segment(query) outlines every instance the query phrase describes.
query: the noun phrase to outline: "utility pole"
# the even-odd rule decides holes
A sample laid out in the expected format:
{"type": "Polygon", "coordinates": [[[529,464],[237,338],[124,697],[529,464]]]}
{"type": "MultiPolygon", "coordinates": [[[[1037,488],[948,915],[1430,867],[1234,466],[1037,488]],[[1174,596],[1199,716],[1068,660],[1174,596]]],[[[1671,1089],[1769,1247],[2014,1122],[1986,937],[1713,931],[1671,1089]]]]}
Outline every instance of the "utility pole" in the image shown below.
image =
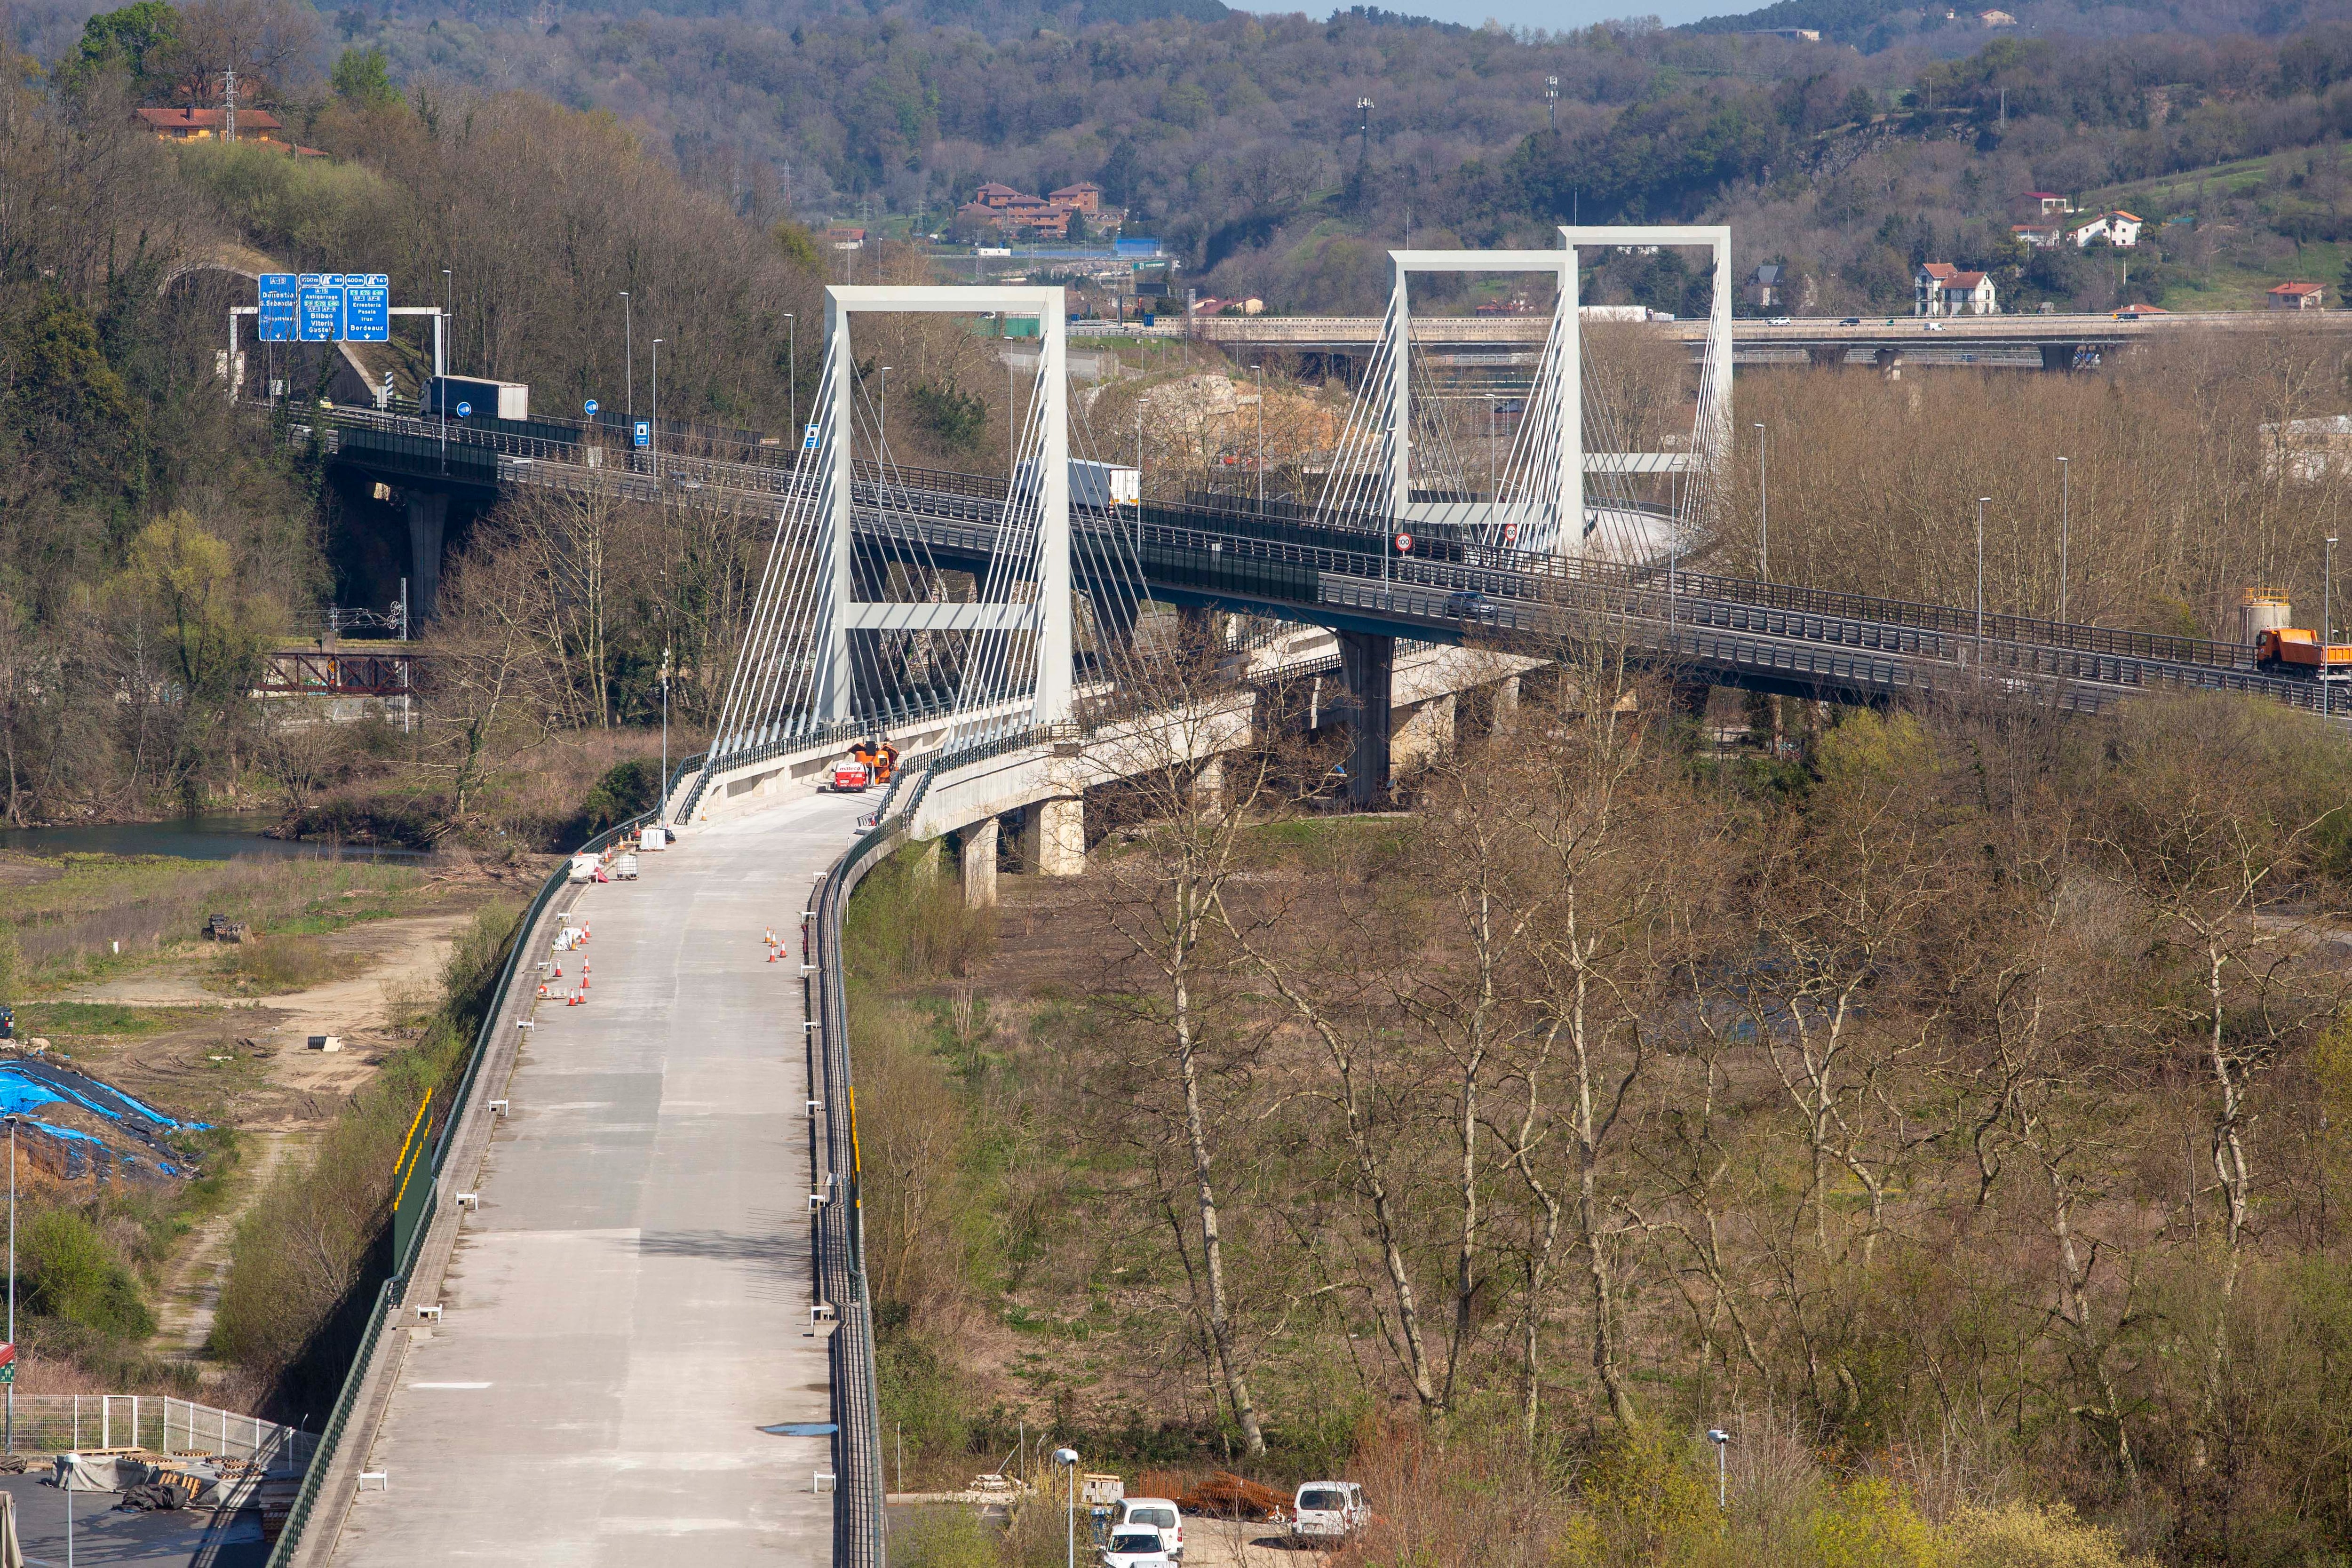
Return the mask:
{"type": "Polygon", "coordinates": [[[797,415],[796,390],[796,319],[794,313],[787,312],[784,318],[788,323],[788,418],[797,451],[803,443],[797,415]]]}
{"type": "Polygon", "coordinates": [[[236,139],[236,72],[232,68],[224,72],[224,117],[223,140],[233,144],[236,139]]]}
{"type": "Polygon", "coordinates": [[[663,341],[657,337],[652,341],[653,415],[649,437],[652,476],[657,487],[659,477],[658,456],[658,348],[663,341]]]}
{"type": "Polygon", "coordinates": [[[625,408],[626,420],[634,426],[633,374],[634,368],[633,347],[633,304],[629,291],[624,290],[619,292],[625,307],[625,408]]]}
{"type": "Polygon", "coordinates": [[[666,643],[659,676],[662,713],[662,767],[658,787],[661,792],[661,820],[667,826],[667,803],[669,787],[669,772],[667,761],[667,732],[671,673],[671,647],[666,643]]]}

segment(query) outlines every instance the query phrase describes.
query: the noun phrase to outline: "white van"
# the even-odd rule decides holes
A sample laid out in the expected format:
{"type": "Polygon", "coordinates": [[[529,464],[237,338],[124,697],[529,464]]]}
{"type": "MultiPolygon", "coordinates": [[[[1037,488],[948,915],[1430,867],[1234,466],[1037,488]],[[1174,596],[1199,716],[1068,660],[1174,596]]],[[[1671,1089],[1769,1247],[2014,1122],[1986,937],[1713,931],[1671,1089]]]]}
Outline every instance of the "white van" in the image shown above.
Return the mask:
{"type": "Polygon", "coordinates": [[[1115,1534],[1126,1526],[1147,1527],[1159,1531],[1168,1556],[1181,1563],[1183,1553],[1183,1535],[1181,1511],[1174,1501],[1164,1498],[1137,1497],[1121,1499],[1113,1510],[1110,1530],[1115,1534]]]}
{"type": "Polygon", "coordinates": [[[1310,1481],[1300,1486],[1296,1493],[1289,1530],[1295,1541],[1331,1541],[1347,1539],[1365,1524],[1370,1517],[1359,1484],[1340,1481],[1310,1481]]]}

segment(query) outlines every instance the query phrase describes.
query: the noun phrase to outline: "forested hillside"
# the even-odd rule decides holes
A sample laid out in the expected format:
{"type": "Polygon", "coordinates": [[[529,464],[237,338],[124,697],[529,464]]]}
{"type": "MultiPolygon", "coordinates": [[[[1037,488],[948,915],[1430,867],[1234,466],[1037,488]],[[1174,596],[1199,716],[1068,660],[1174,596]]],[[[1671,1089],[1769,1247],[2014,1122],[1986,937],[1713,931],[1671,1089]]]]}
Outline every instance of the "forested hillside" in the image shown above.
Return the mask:
{"type": "MultiPolygon", "coordinates": [[[[1369,7],[1330,16],[1167,14],[1128,22],[1075,12],[1017,26],[994,13],[822,16],[768,10],[570,11],[348,5],[325,18],[291,0],[240,0],[281,42],[242,61],[250,86],[314,143],[389,163],[403,154],[341,107],[330,79],[406,94],[425,112],[452,92],[517,89],[615,115],[690,184],[751,221],[840,219],[917,236],[940,229],[983,179],[1038,191],[1091,178],[1136,232],[1166,241],[1213,293],[1257,293],[1282,310],[1360,310],[1379,296],[1383,246],[1539,243],[1558,221],[1729,217],[1738,229],[1738,267],[1780,258],[1800,274],[1799,304],[1822,312],[1907,302],[1912,265],[1934,258],[1994,269],[2009,302],[2099,309],[2141,298],[2180,307],[2251,303],[2271,280],[2341,271],[2352,219],[2334,153],[2347,127],[2352,31],[2325,12],[2167,15],[2098,10],[2042,19],[2042,36],[1942,27],[1868,55],[1845,47],[1617,23],[1549,36],[1418,23],[1369,7]],[[2020,249],[2010,235],[2025,190],[2079,195],[2273,154],[2293,154],[2252,177],[2135,195],[2158,221],[2128,268],[2020,249]]],[[[212,69],[133,75],[127,90],[145,101],[189,101],[236,50],[220,47],[212,69]]],[[[83,52],[57,22],[18,29],[83,52]]],[[[1623,279],[1601,285],[1604,300],[1640,292],[1623,279]]]]}

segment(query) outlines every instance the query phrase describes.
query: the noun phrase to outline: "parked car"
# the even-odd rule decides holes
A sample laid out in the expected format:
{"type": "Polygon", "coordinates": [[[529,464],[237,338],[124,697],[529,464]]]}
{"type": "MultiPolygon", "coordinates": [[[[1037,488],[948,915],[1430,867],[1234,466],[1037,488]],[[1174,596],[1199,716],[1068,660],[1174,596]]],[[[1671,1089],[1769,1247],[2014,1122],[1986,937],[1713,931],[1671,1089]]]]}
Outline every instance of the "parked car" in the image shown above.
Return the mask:
{"type": "Polygon", "coordinates": [[[1309,1481],[1297,1488],[1289,1527],[1294,1541],[1343,1541],[1362,1528],[1369,1519],[1369,1511],[1363,1501],[1360,1484],[1341,1481],[1309,1481]]]}
{"type": "Polygon", "coordinates": [[[1181,1563],[1183,1553],[1183,1533],[1181,1510],[1173,1500],[1153,1497],[1123,1498],[1114,1509],[1109,1528],[1114,1535],[1127,1527],[1149,1528],[1159,1531],[1170,1557],[1181,1563]]]}
{"type": "Polygon", "coordinates": [[[1847,327],[1857,327],[1862,324],[1862,319],[1857,316],[1850,316],[1841,321],[1840,325],[1847,327]]]}
{"type": "Polygon", "coordinates": [[[1785,315],[1772,317],[1769,319],[1767,324],[1775,327],[1792,325],[1792,318],[1785,315]]]}
{"type": "Polygon", "coordinates": [[[1168,1549],[1160,1531],[1145,1526],[1112,1526],[1108,1542],[1098,1553],[1101,1568],[1171,1568],[1178,1559],[1168,1549]]]}

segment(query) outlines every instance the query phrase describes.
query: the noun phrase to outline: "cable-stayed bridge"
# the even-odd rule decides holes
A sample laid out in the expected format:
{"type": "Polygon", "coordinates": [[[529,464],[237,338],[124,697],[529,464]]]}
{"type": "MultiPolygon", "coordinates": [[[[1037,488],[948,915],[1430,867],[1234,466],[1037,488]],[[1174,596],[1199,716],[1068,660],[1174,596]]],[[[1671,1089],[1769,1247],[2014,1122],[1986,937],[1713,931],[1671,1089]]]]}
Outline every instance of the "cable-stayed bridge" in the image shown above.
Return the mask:
{"type": "Polygon", "coordinates": [[[1572,243],[1699,244],[1715,252],[1723,353],[1702,362],[1685,429],[1643,424],[1594,391],[1578,327],[1576,251],[1397,256],[1390,311],[1316,496],[1265,503],[1232,496],[1130,505],[1073,490],[1063,297],[1053,288],[831,289],[821,389],[803,443],[784,456],[668,454],[641,465],[557,424],[511,430],[331,409],[310,421],[331,458],[414,496],[492,496],[541,486],[738,510],[768,522],[761,583],[709,752],[679,770],[654,816],[682,830],[636,884],[554,889],[529,916],[521,948],[432,1160],[429,1186],[276,1562],[404,1564],[457,1555],[589,1563],[882,1562],[887,1520],[859,1205],[862,1170],[839,963],[839,911],[857,876],[898,844],[953,842],[975,901],[992,896],[1002,821],[1021,822],[1027,866],[1055,875],[1084,864],[1086,793],[1149,764],[1215,772],[1221,755],[1298,718],[1296,685],[1312,682],[1306,723],[1335,711],[1351,732],[1347,793],[1366,803],[1384,795],[1393,724],[1449,722],[1455,693],[1601,644],[1681,681],[1854,700],[1952,692],[2084,711],[2151,687],[2242,690],[2315,707],[2317,688],[2263,676],[2244,648],[1810,590],[1687,569],[1715,547],[1730,425],[1727,235],[1717,229],[1568,234],[1572,243]],[[1041,363],[1003,473],[947,475],[895,462],[859,366],[859,317],[897,311],[1035,315],[1041,363]],[[1557,301],[1528,406],[1508,442],[1467,448],[1418,351],[1410,278],[1433,268],[1549,274],[1557,301]],[[1163,665],[1182,611],[1242,615],[1263,635],[1208,638],[1227,656],[1217,681],[1171,687],[1163,665]],[[854,739],[892,737],[905,763],[886,796],[831,796],[810,787],[854,739]],[[568,1004],[565,954],[594,963],[594,990],[568,1004]]]}

